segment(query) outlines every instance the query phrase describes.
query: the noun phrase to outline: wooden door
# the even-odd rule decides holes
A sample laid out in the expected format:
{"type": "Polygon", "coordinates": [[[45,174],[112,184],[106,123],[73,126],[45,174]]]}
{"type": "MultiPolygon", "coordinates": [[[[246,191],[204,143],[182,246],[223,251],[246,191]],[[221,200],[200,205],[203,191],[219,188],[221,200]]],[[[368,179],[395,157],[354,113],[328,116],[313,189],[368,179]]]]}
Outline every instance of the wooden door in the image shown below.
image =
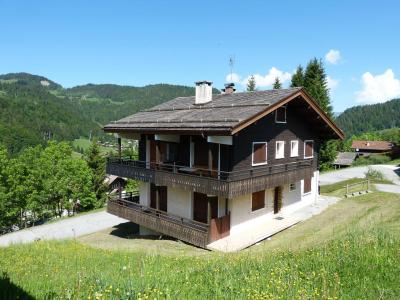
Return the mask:
{"type": "Polygon", "coordinates": [[[282,188],[280,187],[275,187],[274,192],[274,214],[278,213],[281,209],[282,205],[282,188]]]}
{"type": "Polygon", "coordinates": [[[212,196],[214,197],[208,197],[208,201],[210,201],[211,209],[211,219],[216,218],[218,218],[218,197],[216,196],[212,196]]]}
{"type": "Polygon", "coordinates": [[[158,194],[159,206],[159,210],[167,212],[167,186],[158,186],[158,194]]]}
{"type": "Polygon", "coordinates": [[[150,186],[150,207],[156,209],[157,207],[157,188],[155,184],[151,183],[150,186]]]}
{"type": "Polygon", "coordinates": [[[207,216],[208,206],[207,199],[207,195],[205,194],[194,192],[193,199],[193,219],[198,222],[207,223],[207,216]]]}

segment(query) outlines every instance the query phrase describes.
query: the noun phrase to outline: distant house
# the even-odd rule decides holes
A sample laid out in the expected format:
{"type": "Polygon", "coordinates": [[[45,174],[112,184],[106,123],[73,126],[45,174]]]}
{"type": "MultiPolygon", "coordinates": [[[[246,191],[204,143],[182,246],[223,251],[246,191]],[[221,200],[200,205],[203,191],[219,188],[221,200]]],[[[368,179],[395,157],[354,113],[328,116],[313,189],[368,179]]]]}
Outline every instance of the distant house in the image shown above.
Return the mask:
{"type": "Polygon", "coordinates": [[[334,166],[337,167],[341,168],[342,167],[347,167],[352,165],[358,154],[354,152],[339,152],[337,157],[333,163],[334,166]]]}
{"type": "Polygon", "coordinates": [[[132,202],[122,197],[108,202],[108,212],[139,224],[141,234],[155,232],[167,235],[204,248],[212,242],[230,236],[246,233],[249,237],[255,229],[259,230],[264,221],[276,219],[281,212],[292,211],[314,203],[318,196],[318,158],[321,142],[330,139],[343,139],[343,133],[306,92],[300,88],[235,93],[232,84],[227,85],[223,94],[212,95],[212,83],[207,81],[196,82],[196,96],[180,97],[111,123],[104,127],[105,132],[119,134],[118,143],[121,148],[121,138],[139,140],[139,158],[109,157],[106,173],[138,180],[140,193],[132,202]]]}
{"type": "Polygon", "coordinates": [[[108,188],[108,192],[109,194],[118,192],[120,188],[122,191],[125,187],[127,183],[127,180],[124,178],[118,176],[112,175],[107,175],[104,181],[108,188]]]}
{"type": "Polygon", "coordinates": [[[395,145],[391,142],[387,141],[359,141],[355,140],[354,142],[353,140],[351,147],[354,151],[360,155],[362,155],[366,156],[372,154],[392,154],[395,149],[395,145]]]}

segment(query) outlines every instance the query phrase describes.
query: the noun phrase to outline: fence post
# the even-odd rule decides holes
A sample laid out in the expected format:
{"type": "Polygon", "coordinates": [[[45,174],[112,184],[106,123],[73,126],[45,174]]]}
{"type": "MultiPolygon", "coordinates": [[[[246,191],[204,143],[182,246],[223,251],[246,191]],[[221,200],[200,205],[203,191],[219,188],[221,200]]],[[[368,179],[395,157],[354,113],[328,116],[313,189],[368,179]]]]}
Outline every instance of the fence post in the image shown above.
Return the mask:
{"type": "Polygon", "coordinates": [[[371,190],[370,189],[370,181],[368,178],[367,183],[367,191],[371,190]]]}
{"type": "Polygon", "coordinates": [[[346,184],[346,195],[349,194],[349,184],[346,184]]]}

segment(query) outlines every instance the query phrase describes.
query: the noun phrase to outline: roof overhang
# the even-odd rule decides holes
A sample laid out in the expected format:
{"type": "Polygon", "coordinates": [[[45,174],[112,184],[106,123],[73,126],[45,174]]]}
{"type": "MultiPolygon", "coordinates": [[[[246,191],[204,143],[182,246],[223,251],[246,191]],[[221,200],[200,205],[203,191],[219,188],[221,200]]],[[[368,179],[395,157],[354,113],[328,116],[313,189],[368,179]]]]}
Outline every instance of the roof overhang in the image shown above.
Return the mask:
{"type": "Polygon", "coordinates": [[[278,108],[282,106],[299,97],[302,97],[308,104],[318,115],[326,124],[333,132],[335,136],[339,139],[344,140],[344,133],[319,106],[306,91],[302,88],[284,99],[273,104],[269,106],[263,111],[241,122],[233,127],[231,134],[235,134],[262,118],[274,111],[278,108]]]}

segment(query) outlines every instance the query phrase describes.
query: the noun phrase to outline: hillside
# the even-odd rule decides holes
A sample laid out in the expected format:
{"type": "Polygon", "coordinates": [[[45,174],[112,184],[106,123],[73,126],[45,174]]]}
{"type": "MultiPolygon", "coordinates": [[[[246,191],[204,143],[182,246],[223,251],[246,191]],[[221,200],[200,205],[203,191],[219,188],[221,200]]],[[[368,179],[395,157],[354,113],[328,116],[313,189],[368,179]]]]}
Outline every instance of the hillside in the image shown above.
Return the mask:
{"type": "Polygon", "coordinates": [[[172,240],[140,238],[131,234],[122,235],[121,225],[111,228],[108,237],[96,235],[88,244],[88,237],[66,241],[40,241],[25,245],[14,245],[0,250],[0,298],[5,299],[62,299],[379,299],[397,299],[400,292],[399,278],[400,274],[399,256],[400,238],[400,195],[375,192],[367,195],[342,200],[322,213],[246,250],[237,253],[223,254],[201,250],[172,240]],[[111,244],[101,249],[107,240],[111,244]]]}
{"type": "Polygon", "coordinates": [[[387,129],[396,127],[400,127],[400,99],[395,99],[388,102],[370,105],[357,106],[347,109],[336,118],[336,122],[341,129],[345,132],[347,139],[353,135],[358,135],[362,133],[387,129]]]}
{"type": "Polygon", "coordinates": [[[185,96],[194,95],[194,88],[190,87],[164,84],[151,85],[143,87],[122,86],[110,84],[103,84],[99,85],[91,84],[65,89],[57,83],[44,77],[25,73],[11,73],[4,75],[0,75],[0,143],[4,144],[12,154],[16,153],[27,146],[32,145],[43,144],[47,139],[66,140],[73,140],[82,136],[87,138],[90,132],[95,136],[103,136],[101,128],[107,123],[121,118],[179,96],[185,96]]]}

